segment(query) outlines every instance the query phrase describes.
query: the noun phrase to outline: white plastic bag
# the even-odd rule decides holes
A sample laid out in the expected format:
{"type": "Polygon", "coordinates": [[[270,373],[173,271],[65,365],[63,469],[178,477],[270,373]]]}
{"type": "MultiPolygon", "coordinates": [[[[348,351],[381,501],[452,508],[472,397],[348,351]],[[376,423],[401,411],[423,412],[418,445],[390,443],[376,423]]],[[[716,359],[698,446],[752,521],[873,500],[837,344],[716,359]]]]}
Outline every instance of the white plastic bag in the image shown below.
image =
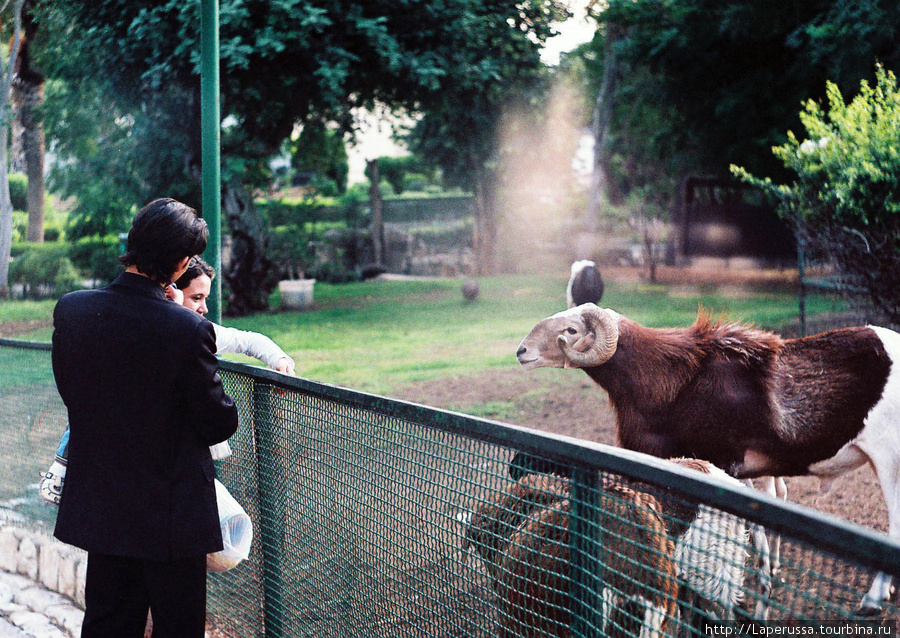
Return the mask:
{"type": "Polygon", "coordinates": [[[215,486],[218,510],[224,545],[224,549],[218,552],[207,555],[207,572],[222,572],[232,569],[249,556],[253,533],[251,520],[239,503],[235,500],[222,483],[217,478],[214,482],[215,486]]]}

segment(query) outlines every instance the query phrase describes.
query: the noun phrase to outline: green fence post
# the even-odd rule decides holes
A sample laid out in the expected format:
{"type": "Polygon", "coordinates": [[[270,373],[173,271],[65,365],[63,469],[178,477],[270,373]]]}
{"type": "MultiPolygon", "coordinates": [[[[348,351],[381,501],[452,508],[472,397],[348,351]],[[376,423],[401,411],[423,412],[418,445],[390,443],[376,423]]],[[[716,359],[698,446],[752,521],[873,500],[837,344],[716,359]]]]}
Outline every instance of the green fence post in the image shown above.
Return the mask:
{"type": "Polygon", "coordinates": [[[569,541],[571,619],[571,636],[587,638],[601,635],[601,620],[600,613],[602,601],[601,592],[603,586],[605,566],[597,559],[601,547],[603,530],[600,524],[600,483],[598,471],[576,467],[573,473],[570,490],[569,541]]]}
{"type": "Polygon", "coordinates": [[[219,276],[213,278],[211,294],[208,300],[209,320],[221,324],[221,282],[223,278],[221,271],[221,178],[220,155],[220,89],[219,66],[219,0],[201,0],[201,143],[202,165],[202,214],[209,227],[209,239],[205,254],[206,260],[216,271],[219,276]]]}
{"type": "Polygon", "coordinates": [[[283,569],[284,553],[285,517],[284,499],[277,497],[283,488],[278,479],[284,475],[281,465],[272,411],[272,387],[266,383],[253,380],[253,408],[254,426],[258,443],[258,456],[256,469],[258,477],[260,509],[260,532],[263,561],[262,570],[264,594],[264,622],[266,638],[281,638],[284,634],[283,603],[284,583],[283,569]]]}

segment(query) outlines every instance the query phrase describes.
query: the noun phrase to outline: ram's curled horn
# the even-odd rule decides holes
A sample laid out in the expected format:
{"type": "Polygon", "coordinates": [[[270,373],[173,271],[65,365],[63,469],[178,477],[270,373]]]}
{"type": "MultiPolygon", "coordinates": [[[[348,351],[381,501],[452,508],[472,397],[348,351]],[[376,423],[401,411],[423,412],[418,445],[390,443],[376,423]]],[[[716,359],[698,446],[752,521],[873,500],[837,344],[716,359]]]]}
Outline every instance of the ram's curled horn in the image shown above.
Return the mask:
{"type": "Polygon", "coordinates": [[[600,308],[593,304],[585,304],[579,307],[588,332],[594,334],[593,343],[583,352],[571,347],[562,334],[558,338],[559,344],[572,367],[585,368],[599,366],[609,360],[615,353],[619,336],[618,323],[618,318],[614,313],[600,308]]]}

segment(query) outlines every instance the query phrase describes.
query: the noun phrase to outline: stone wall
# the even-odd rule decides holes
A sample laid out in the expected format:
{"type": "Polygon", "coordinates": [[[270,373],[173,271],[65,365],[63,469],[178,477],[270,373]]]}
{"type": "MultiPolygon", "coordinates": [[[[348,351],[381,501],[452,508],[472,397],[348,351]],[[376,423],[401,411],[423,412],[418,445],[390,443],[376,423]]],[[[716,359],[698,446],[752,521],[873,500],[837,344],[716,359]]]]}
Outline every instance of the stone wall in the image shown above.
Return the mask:
{"type": "Polygon", "coordinates": [[[84,551],[65,544],[49,536],[0,523],[0,569],[20,574],[42,585],[46,588],[69,598],[82,608],[84,607],[84,591],[87,563],[87,555],[84,551]]]}

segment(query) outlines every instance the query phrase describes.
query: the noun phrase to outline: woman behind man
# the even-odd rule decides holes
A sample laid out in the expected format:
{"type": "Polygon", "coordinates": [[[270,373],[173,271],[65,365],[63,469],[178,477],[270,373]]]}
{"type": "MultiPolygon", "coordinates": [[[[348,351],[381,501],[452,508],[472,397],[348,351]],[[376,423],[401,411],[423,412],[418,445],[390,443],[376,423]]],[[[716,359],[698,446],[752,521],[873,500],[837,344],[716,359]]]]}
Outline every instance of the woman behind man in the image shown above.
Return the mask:
{"type": "MultiPolygon", "coordinates": [[[[223,326],[213,323],[216,335],[217,354],[228,353],[244,354],[261,360],[274,370],[290,375],[294,374],[294,361],[269,338],[261,334],[223,326]]],[[[211,283],[215,275],[215,270],[201,258],[195,257],[190,263],[187,270],[175,283],[175,287],[167,288],[167,296],[203,316],[208,312],[206,303],[211,291],[211,283]]]]}
{"type": "MultiPolygon", "coordinates": [[[[213,323],[216,341],[217,354],[229,353],[242,354],[256,358],[278,372],[294,375],[295,363],[273,340],[262,334],[223,326],[213,323]]],[[[186,271],[171,285],[166,287],[165,292],[168,298],[201,315],[208,313],[207,303],[215,270],[200,257],[192,257],[186,271]]],[[[53,462],[48,470],[43,473],[39,488],[40,497],[47,502],[58,505],[61,498],[67,468],[69,432],[67,428],[62,437],[53,462]]],[[[227,441],[210,447],[215,461],[226,457],[231,453],[227,441]]]]}

